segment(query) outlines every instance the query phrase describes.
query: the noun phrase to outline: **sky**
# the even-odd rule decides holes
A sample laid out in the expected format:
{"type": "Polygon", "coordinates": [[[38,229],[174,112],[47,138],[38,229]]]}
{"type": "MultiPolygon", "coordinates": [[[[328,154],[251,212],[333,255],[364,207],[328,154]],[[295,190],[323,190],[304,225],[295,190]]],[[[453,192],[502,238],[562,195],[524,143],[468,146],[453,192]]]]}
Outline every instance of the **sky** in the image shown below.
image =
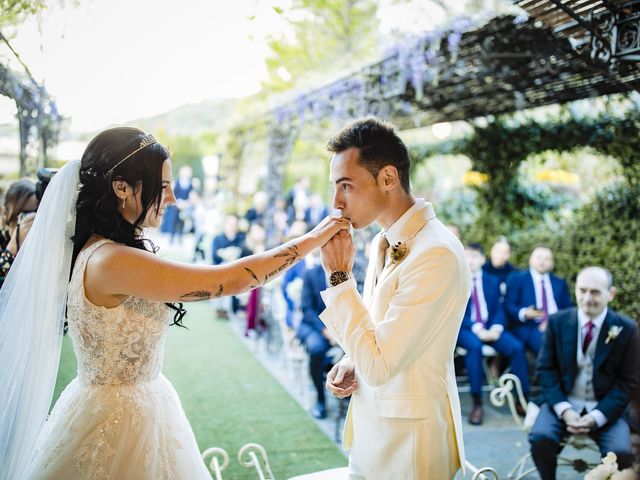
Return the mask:
{"type": "MultiPolygon", "coordinates": [[[[24,23],[11,42],[38,81],[43,81],[62,113],[71,118],[71,130],[75,132],[96,130],[112,124],[155,115],[183,105],[208,99],[246,96],[257,92],[266,74],[264,59],[268,52],[265,41],[267,35],[288,31],[287,23],[270,8],[275,4],[286,7],[288,0],[181,0],[81,0],[74,5],[68,0],[24,23]]],[[[383,32],[399,27],[406,32],[424,29],[425,21],[435,24],[444,19],[443,13],[418,1],[409,6],[383,0],[379,13],[383,32]]],[[[0,103],[0,123],[8,123],[15,115],[15,106],[5,98],[0,103]]],[[[19,71],[23,68],[12,58],[9,66],[19,71]]]]}

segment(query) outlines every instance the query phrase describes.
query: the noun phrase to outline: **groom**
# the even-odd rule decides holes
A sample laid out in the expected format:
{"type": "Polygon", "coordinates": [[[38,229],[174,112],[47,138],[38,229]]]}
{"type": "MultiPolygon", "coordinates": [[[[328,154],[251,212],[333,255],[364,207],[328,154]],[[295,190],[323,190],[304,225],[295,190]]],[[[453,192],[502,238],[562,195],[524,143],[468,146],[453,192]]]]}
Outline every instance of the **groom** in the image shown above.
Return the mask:
{"type": "Polygon", "coordinates": [[[321,293],[326,307],[320,318],[346,353],[345,358],[330,371],[326,387],[338,397],[353,396],[345,423],[344,447],[350,449],[349,466],[350,479],[385,480],[438,480],[453,477],[464,462],[460,409],[453,364],[453,352],[470,291],[470,276],[461,243],[436,217],[431,204],[410,195],[409,178],[410,159],[406,147],[390,125],[374,118],[367,118],[350,124],[327,144],[333,154],[330,166],[330,179],[335,188],[333,204],[358,230],[376,222],[383,230],[372,242],[363,298],[358,293],[351,273],[355,251],[350,234],[337,235],[322,250],[322,263],[329,277],[330,287],[321,293]]]}

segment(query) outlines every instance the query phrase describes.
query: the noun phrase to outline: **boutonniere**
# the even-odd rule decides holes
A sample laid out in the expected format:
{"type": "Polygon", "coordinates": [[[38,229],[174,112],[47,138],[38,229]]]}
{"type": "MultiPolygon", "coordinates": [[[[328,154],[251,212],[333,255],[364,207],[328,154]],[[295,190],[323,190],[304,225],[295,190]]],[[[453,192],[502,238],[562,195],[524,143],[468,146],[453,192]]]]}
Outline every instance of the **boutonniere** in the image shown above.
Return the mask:
{"type": "Polygon", "coordinates": [[[413,239],[423,229],[426,224],[421,227],[412,235],[404,241],[400,241],[391,246],[389,255],[393,264],[396,264],[400,262],[407,256],[408,250],[407,243],[413,239]]]}
{"type": "Polygon", "coordinates": [[[622,326],[613,326],[609,328],[605,342],[605,344],[608,344],[611,340],[615,340],[620,334],[622,332],[623,328],[622,326]]]}
{"type": "Polygon", "coordinates": [[[390,255],[391,260],[393,264],[397,264],[404,259],[408,252],[407,245],[402,242],[398,242],[391,246],[390,255]]]}

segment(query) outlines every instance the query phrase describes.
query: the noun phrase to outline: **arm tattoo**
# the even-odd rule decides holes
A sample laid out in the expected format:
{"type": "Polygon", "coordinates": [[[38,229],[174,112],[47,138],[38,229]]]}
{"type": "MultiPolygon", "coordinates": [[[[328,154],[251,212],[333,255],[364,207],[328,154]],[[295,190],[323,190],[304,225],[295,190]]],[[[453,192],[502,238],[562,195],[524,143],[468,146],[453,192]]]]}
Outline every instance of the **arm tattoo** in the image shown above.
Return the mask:
{"type": "Polygon", "coordinates": [[[256,288],[261,285],[261,283],[257,276],[250,268],[246,267],[244,267],[245,271],[247,271],[252,278],[256,281],[256,285],[253,285],[249,288],[256,288]]]}
{"type": "Polygon", "coordinates": [[[277,275],[294,264],[300,259],[300,255],[298,251],[297,246],[294,245],[289,247],[284,248],[282,252],[276,254],[274,258],[285,258],[285,263],[271,272],[266,275],[265,282],[270,281],[273,277],[277,275]]]}
{"type": "Polygon", "coordinates": [[[215,298],[219,298],[223,295],[224,289],[222,284],[220,284],[218,290],[215,292],[214,297],[215,298]]]}
{"type": "Polygon", "coordinates": [[[284,258],[284,263],[272,271],[266,274],[263,282],[258,278],[257,274],[248,267],[244,267],[245,271],[255,280],[256,284],[251,286],[250,288],[256,288],[271,280],[280,273],[295,264],[301,257],[297,248],[297,246],[293,245],[282,249],[282,250],[274,255],[274,258],[284,258]]]}
{"type": "MultiPolygon", "coordinates": [[[[184,294],[179,300],[185,302],[197,301],[206,300],[211,298],[211,292],[203,290],[199,290],[201,291],[196,291],[184,294]]],[[[222,288],[222,286],[219,287],[222,288]]]]}

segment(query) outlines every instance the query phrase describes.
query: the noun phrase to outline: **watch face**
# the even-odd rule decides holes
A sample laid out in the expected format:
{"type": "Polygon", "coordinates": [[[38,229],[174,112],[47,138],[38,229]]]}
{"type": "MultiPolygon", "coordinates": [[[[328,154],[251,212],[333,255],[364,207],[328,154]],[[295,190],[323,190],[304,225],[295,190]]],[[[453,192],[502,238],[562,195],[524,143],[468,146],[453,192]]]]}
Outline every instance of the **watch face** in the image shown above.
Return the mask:
{"type": "Polygon", "coordinates": [[[335,271],[337,272],[332,272],[330,276],[330,282],[331,286],[336,286],[348,280],[349,278],[347,272],[339,271],[335,271]]]}

